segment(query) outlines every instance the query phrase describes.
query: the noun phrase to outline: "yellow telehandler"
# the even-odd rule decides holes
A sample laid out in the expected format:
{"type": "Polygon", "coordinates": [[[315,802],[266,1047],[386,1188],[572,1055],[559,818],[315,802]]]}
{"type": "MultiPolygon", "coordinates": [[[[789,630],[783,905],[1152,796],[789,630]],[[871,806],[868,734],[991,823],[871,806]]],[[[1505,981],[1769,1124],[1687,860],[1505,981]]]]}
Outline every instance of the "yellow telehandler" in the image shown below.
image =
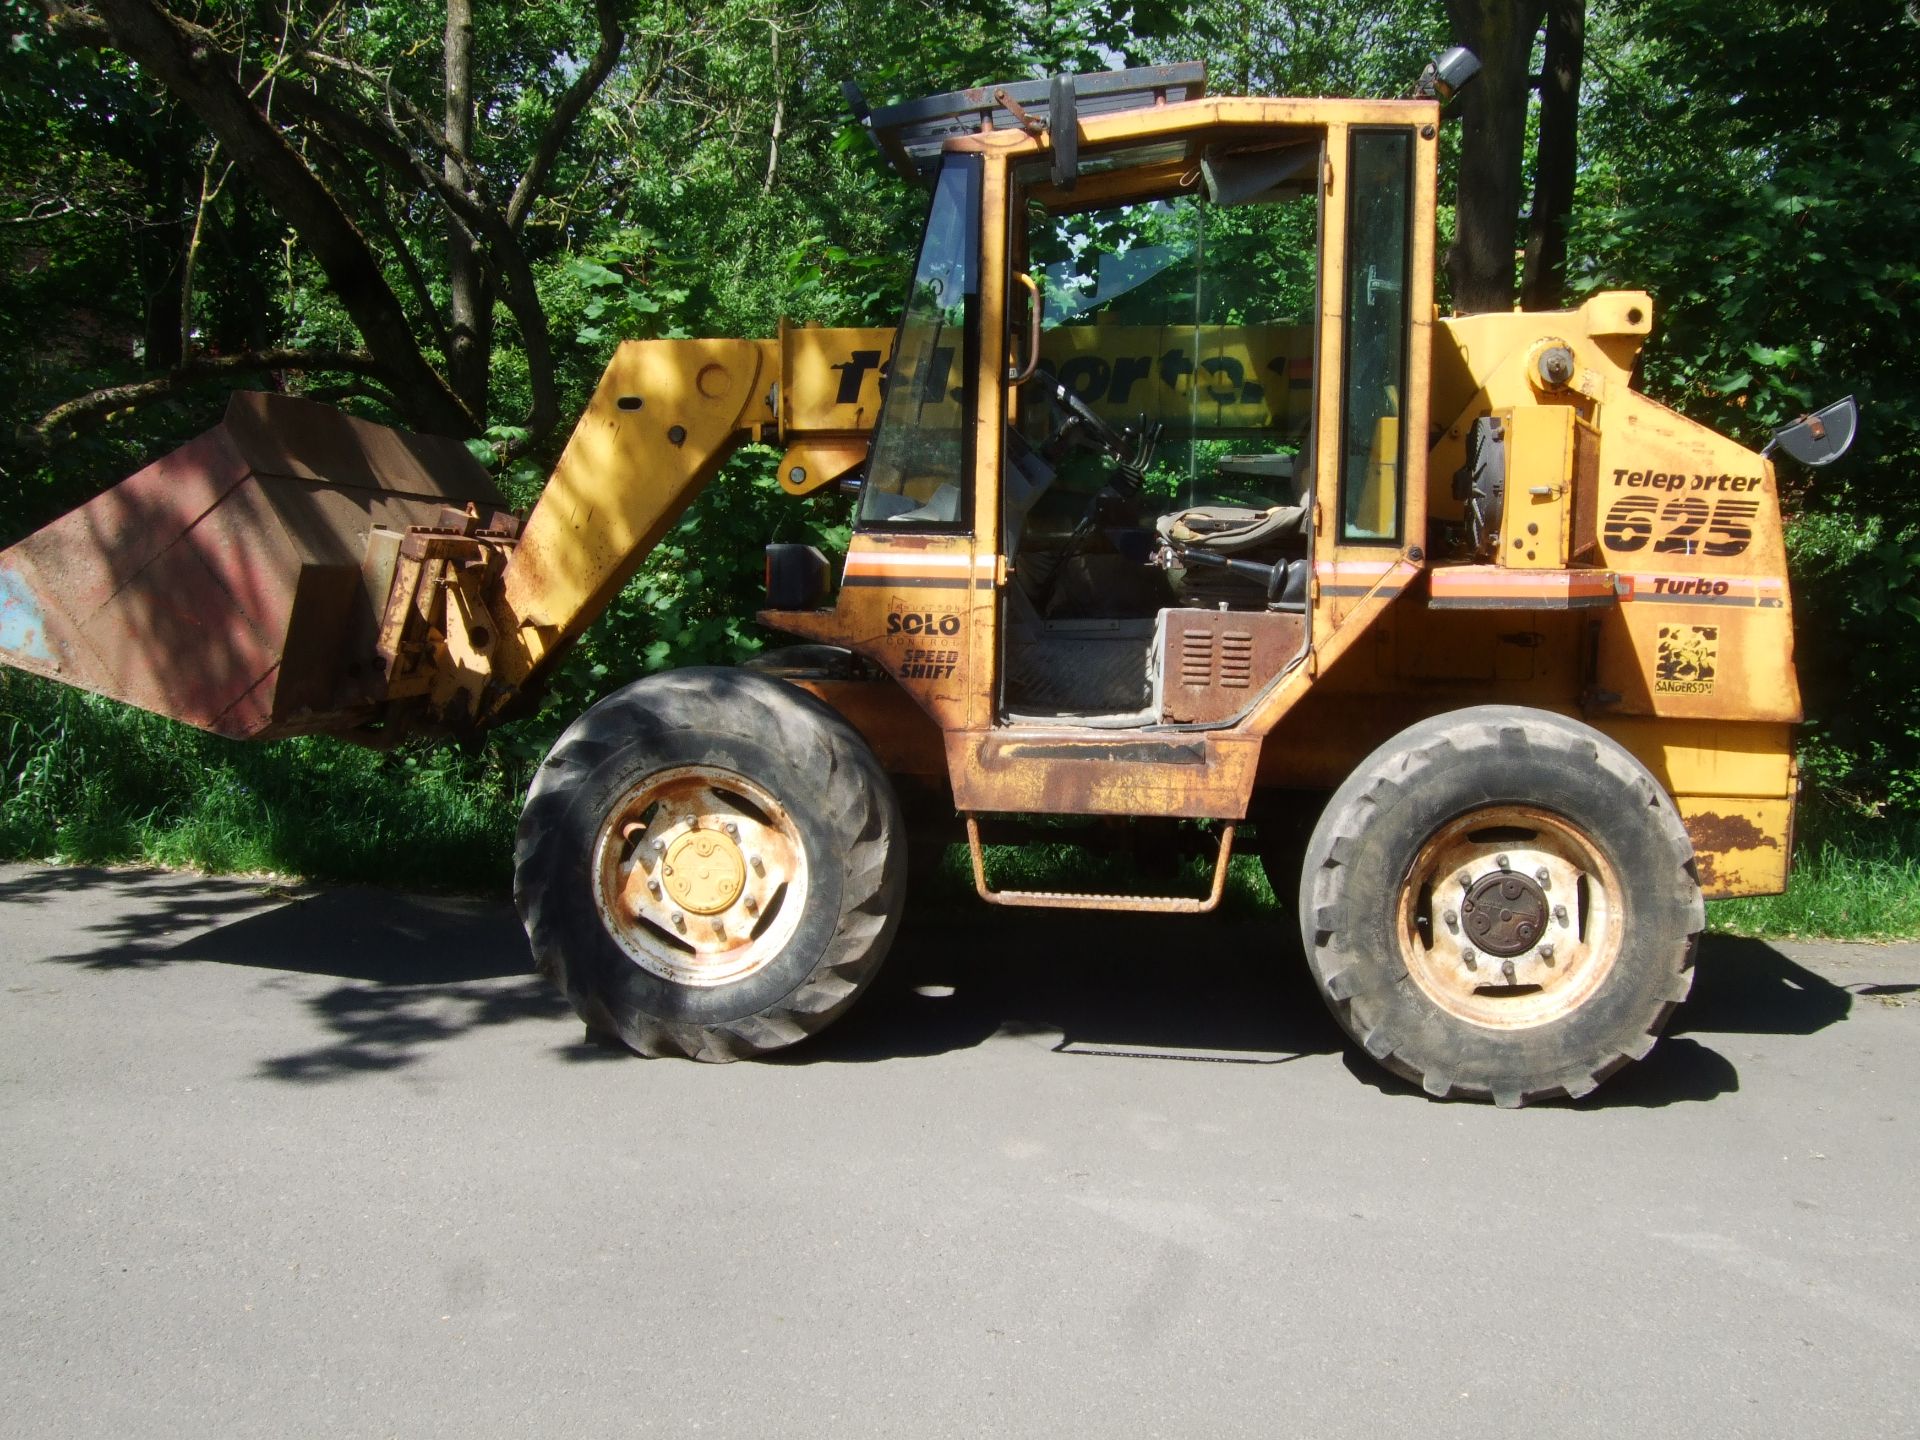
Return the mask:
{"type": "MultiPolygon", "coordinates": [[[[867,113],[875,143],[932,198],[898,330],[783,327],[775,338],[629,342],[618,347],[536,507],[522,522],[459,444],[396,432],[293,397],[237,394],[223,424],[0,555],[0,659],[239,739],[326,732],[379,744],[409,733],[466,733],[514,715],[740,443],[781,444],[780,484],[795,497],[853,492],[853,538],[838,574],[809,546],[769,546],[764,624],[798,642],[738,669],[691,669],[644,679],[601,700],[564,733],[533,782],[517,837],[515,895],[537,959],[590,1026],[643,1053],[732,1060],[801,1041],[844,1011],[875,976],[904,907],[908,815],[944,817],[969,843],[979,896],[993,905],[1207,912],[1243,829],[1297,912],[1306,959],[1335,1017],[1370,1056],[1434,1094],[1504,1103],[1583,1094],[1649,1046],[1688,990],[1705,897],[1774,893],[1786,882],[1796,784],[1791,729],[1800,716],[1778,488],[1771,462],[1641,395],[1632,374],[1655,311],[1642,292],[1596,294],[1576,311],[1438,317],[1432,300],[1440,101],[1211,97],[1191,64],[954,92],[867,113]],[[980,825],[1037,816],[1190,823],[1214,860],[1209,894],[1171,897],[1009,892],[988,885],[980,825]]],[[[1778,437],[1815,463],[1845,447],[1853,412],[1843,403],[1778,437]]]]}

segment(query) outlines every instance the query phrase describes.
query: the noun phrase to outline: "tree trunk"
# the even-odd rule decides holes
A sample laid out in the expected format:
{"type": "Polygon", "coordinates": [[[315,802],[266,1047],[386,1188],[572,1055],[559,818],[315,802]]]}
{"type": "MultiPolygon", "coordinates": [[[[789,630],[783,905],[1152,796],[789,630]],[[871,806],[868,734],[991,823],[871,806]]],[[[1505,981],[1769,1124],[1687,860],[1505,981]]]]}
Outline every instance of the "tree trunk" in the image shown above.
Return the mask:
{"type": "MultiPolygon", "coordinates": [[[[449,290],[448,376],[451,387],[482,427],[487,416],[491,345],[492,298],[475,236],[456,217],[448,216],[447,255],[449,290]]],[[[447,184],[466,189],[466,179],[457,157],[471,157],[474,108],[472,78],[474,33],[472,0],[447,0],[445,33],[443,133],[452,153],[442,158],[442,173],[447,184]]]]}
{"type": "Polygon", "coordinates": [[[311,251],[377,361],[384,367],[411,422],[420,428],[455,435],[472,435],[478,425],[420,349],[404,314],[367,242],[339,202],[233,77],[233,58],[187,33],[175,17],[146,0],[95,0],[91,8],[105,24],[115,47],[138,62],[202,121],[311,251]]]}
{"type": "Polygon", "coordinates": [[[1516,250],[1532,46],[1542,21],[1546,0],[1448,0],[1447,7],[1455,41],[1472,49],[1482,62],[1482,72],[1461,94],[1463,122],[1455,240],[1446,260],[1456,312],[1511,310],[1516,292],[1516,250]]]}
{"type": "Polygon", "coordinates": [[[1557,310],[1564,302],[1568,221],[1574,200],[1577,163],[1576,128],[1584,48],[1585,0],[1550,0],[1546,22],[1544,61],[1539,88],[1541,100],[1536,159],[1536,178],[1526,244],[1522,293],[1524,307],[1530,310],[1557,310]]]}

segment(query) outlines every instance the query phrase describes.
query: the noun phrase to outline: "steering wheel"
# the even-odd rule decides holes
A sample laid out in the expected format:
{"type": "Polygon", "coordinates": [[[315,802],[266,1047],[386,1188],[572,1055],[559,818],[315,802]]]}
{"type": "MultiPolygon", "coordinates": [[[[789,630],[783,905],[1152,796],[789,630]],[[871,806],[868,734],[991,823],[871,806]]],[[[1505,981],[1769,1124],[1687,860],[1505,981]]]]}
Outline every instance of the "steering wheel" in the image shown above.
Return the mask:
{"type": "Polygon", "coordinates": [[[1033,377],[1043,396],[1063,418],[1046,448],[1051,449],[1056,441],[1062,443],[1062,448],[1077,442],[1080,433],[1085,432],[1087,447],[1105,454],[1123,464],[1129,457],[1130,447],[1124,438],[1077,393],[1049,372],[1041,371],[1033,377]]]}

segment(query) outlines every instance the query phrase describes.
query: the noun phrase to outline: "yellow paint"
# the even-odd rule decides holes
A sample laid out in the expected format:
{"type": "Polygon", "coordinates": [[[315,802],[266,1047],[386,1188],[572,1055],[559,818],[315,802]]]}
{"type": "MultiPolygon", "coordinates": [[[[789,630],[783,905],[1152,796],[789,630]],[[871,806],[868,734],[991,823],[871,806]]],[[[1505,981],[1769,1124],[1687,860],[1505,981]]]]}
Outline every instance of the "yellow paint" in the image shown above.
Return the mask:
{"type": "Polygon", "coordinates": [[[1793,795],[1792,728],[1782,723],[1711,722],[1587,717],[1636,756],[1670,792],[1706,797],[1748,796],[1782,798],[1793,795]]]}
{"type": "Polygon", "coordinates": [[[1506,430],[1509,473],[1496,563],[1519,569],[1554,569],[1567,564],[1569,502],[1572,478],[1575,413],[1569,406],[1528,406],[1501,413],[1506,430]]]}
{"type": "Polygon", "coordinates": [[[776,424],[767,400],[778,344],[734,339],[626,342],[618,347],[521,536],[503,577],[503,609],[511,624],[497,663],[500,678],[510,687],[521,683],[550,653],[578,635],[598,615],[739,444],[776,424]]]}
{"type": "Polygon", "coordinates": [[[695,828],[674,841],[661,861],[660,874],[668,896],[685,910],[698,915],[715,915],[730,908],[740,896],[746,884],[746,865],[738,845],[720,830],[709,828],[695,828]]]}

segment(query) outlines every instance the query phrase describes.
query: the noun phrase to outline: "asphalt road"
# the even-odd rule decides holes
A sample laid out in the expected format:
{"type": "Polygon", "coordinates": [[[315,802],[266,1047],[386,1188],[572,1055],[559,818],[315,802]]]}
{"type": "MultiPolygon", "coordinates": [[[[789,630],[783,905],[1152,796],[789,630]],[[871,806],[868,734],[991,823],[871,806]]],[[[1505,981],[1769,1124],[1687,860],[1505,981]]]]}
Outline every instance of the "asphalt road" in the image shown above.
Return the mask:
{"type": "Polygon", "coordinates": [[[1707,942],[1693,999],[1655,1055],[1582,1103],[1515,1112],[1431,1103],[1347,1056],[1282,937],[1244,922],[1005,916],[907,925],[881,986],[817,1046],[787,1061],[719,1067],[626,1059],[594,1047],[538,980],[507,906],[349,890],[291,899],[243,882],[0,866],[0,1434],[23,1436],[964,1435],[1557,1436],[1914,1435],[1919,1422],[1920,949],[1707,942]]]}

